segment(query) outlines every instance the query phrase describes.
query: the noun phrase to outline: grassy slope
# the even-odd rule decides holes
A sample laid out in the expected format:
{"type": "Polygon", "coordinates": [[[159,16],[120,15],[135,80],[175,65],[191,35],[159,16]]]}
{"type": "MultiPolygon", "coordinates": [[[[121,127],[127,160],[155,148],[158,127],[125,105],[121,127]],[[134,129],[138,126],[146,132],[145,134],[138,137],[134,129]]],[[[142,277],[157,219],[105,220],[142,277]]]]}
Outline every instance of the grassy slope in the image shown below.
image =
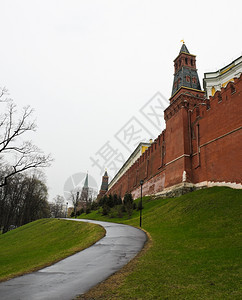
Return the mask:
{"type": "Polygon", "coordinates": [[[18,275],[30,272],[51,264],[79,251],[91,245],[105,235],[105,230],[99,226],[87,223],[53,219],[41,219],[18,228],[3,235],[0,235],[0,281],[8,279],[18,275]]]}
{"type": "MultiPolygon", "coordinates": [[[[138,259],[135,268],[131,270],[119,286],[115,289],[109,286],[106,290],[99,287],[99,291],[95,293],[95,299],[242,299],[242,294],[240,289],[241,269],[241,209],[242,191],[219,187],[215,187],[190,193],[178,198],[162,200],[160,199],[145,203],[143,214],[143,228],[150,233],[152,240],[152,247],[142,256],[138,259]]],[[[140,223],[137,211],[130,220],[123,222],[136,226],[140,223]]],[[[91,214],[87,217],[100,218],[100,215],[91,214]]],[[[92,295],[91,291],[85,298],[89,300],[92,295]]],[[[108,219],[113,221],[121,219],[108,219]]]]}

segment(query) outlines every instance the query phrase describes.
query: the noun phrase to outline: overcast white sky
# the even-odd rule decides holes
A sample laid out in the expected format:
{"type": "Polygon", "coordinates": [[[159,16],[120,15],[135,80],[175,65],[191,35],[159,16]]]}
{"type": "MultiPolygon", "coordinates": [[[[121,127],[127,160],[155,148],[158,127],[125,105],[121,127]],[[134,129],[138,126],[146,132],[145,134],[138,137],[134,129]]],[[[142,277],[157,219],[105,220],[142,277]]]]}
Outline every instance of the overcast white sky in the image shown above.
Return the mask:
{"type": "MultiPolygon", "coordinates": [[[[121,141],[123,128],[140,128],[153,137],[159,133],[164,125],[159,129],[147,119],[147,111],[142,114],[140,110],[158,91],[166,98],[170,97],[173,80],[173,61],[178,54],[181,46],[180,40],[184,39],[190,53],[197,55],[197,64],[201,86],[204,72],[213,71],[221,68],[242,54],[241,23],[241,1],[199,1],[109,0],[0,0],[1,15],[0,20],[1,43],[0,50],[0,86],[6,86],[19,109],[28,104],[34,107],[38,130],[33,138],[36,144],[47,153],[52,153],[55,160],[50,168],[45,170],[49,190],[50,200],[58,194],[62,195],[66,181],[75,174],[88,172],[96,181],[99,189],[101,179],[99,167],[91,161],[90,157],[96,160],[112,174],[114,163],[120,164],[120,154],[126,159],[130,154],[131,145],[128,139],[121,141]],[[100,154],[100,150],[107,143],[116,151],[105,163],[100,154]]],[[[80,184],[80,177],[73,185],[80,184]]]]}

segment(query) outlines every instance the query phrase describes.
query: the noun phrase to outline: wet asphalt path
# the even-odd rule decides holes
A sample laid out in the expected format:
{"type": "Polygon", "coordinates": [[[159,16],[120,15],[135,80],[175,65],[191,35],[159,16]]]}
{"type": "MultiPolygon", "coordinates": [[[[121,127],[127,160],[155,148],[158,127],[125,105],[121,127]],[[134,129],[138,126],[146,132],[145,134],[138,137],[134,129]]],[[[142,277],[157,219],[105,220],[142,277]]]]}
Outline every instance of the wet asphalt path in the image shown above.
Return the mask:
{"type": "Polygon", "coordinates": [[[146,234],[139,229],[125,225],[106,222],[83,220],[74,220],[77,221],[85,221],[99,224],[105,228],[106,232],[106,236],[92,246],[55,264],[33,273],[18,277],[8,281],[0,283],[0,299],[7,300],[19,300],[56,299],[71,300],[76,296],[84,293],[94,286],[101,282],[121,268],[131,260],[144,246],[146,239],[146,234]]]}

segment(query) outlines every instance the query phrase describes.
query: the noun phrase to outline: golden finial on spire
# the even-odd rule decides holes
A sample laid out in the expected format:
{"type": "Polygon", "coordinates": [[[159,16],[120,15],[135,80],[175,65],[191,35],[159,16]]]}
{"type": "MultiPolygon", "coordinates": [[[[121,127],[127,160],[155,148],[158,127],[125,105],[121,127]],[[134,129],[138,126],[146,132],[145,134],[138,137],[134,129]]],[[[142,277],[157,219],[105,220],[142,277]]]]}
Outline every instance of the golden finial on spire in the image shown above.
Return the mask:
{"type": "Polygon", "coordinates": [[[183,39],[179,42],[183,42],[183,45],[185,43],[184,39],[183,39]]]}

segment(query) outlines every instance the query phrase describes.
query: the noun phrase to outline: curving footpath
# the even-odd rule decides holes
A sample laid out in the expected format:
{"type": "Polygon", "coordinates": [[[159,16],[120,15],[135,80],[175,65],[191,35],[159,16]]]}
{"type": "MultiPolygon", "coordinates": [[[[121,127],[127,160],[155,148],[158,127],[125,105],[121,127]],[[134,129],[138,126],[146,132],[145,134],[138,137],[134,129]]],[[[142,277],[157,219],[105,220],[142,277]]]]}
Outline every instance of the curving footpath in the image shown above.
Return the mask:
{"type": "Polygon", "coordinates": [[[91,220],[69,219],[75,221],[83,221],[98,224],[104,227],[106,231],[106,236],[90,247],[55,264],[33,273],[18,277],[5,282],[0,283],[0,299],[9,300],[13,300],[61,299],[66,300],[75,298],[76,296],[84,293],[120,269],[132,259],[143,247],[147,239],[146,235],[142,230],[126,225],[91,220]]]}

